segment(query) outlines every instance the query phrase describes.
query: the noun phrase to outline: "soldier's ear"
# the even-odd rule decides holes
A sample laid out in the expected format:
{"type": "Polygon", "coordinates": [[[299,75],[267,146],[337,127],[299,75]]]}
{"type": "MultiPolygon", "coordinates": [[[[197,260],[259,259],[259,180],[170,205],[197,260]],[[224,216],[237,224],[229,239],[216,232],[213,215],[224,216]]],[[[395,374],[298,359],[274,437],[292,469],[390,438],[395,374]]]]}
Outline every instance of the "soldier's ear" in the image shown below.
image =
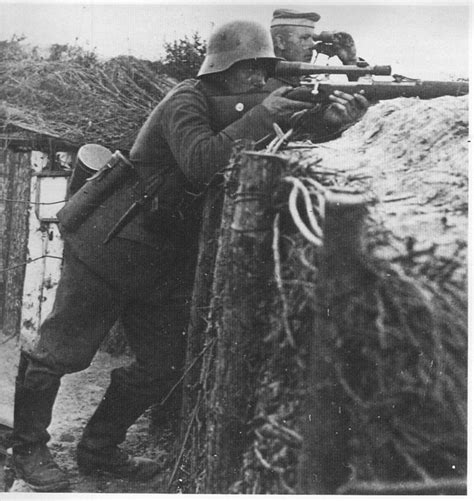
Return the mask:
{"type": "Polygon", "coordinates": [[[277,34],[274,38],[274,44],[275,48],[280,50],[284,50],[286,47],[285,41],[283,36],[279,34],[277,34]]]}

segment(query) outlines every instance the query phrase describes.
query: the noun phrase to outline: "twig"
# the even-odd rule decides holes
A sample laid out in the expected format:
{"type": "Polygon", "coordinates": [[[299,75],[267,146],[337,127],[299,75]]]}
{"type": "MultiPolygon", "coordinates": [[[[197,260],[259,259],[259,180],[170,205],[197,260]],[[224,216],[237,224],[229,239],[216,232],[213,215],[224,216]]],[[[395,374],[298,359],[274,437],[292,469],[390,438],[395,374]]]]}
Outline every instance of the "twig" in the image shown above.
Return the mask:
{"type": "Polygon", "coordinates": [[[202,398],[202,389],[199,393],[195,406],[191,415],[190,419],[181,447],[180,451],[177,458],[170,478],[167,487],[167,491],[170,492],[170,488],[173,483],[181,461],[190,432],[198,411],[202,398]]]}
{"type": "MultiPolygon", "coordinates": [[[[268,146],[266,150],[267,152],[272,153],[276,153],[282,144],[290,138],[293,133],[293,129],[289,129],[285,134],[279,137],[278,134],[276,137],[268,146]]],[[[279,128],[277,124],[273,124],[275,125],[279,128]]]]}
{"type": "Polygon", "coordinates": [[[315,188],[317,192],[323,195],[327,195],[325,194],[329,191],[326,187],[310,177],[307,177],[303,180],[309,183],[315,188]]]}
{"type": "Polygon", "coordinates": [[[338,381],[346,393],[355,403],[361,407],[366,409],[370,407],[370,405],[359,397],[350,386],[345,378],[343,374],[341,363],[336,362],[334,365],[335,371],[338,377],[338,381]]]}
{"type": "Polygon", "coordinates": [[[273,466],[265,460],[255,444],[253,448],[255,456],[260,464],[260,465],[264,467],[264,469],[277,473],[283,473],[284,469],[280,467],[273,466]]]}
{"type": "Polygon", "coordinates": [[[279,474],[278,476],[280,484],[283,490],[286,494],[290,494],[292,495],[296,494],[296,491],[289,486],[288,485],[284,479],[283,476],[283,474],[279,474]]]}
{"type": "Polygon", "coordinates": [[[406,463],[412,470],[414,472],[425,482],[432,483],[433,479],[419,463],[405,450],[397,439],[392,438],[392,442],[395,448],[400,455],[405,459],[406,463]]]}
{"type": "Polygon", "coordinates": [[[274,275],[282,306],[282,319],[286,337],[286,341],[293,349],[296,345],[291,330],[288,319],[289,315],[289,309],[284,290],[281,274],[281,262],[279,248],[279,224],[280,214],[276,214],[273,224],[273,240],[272,247],[275,267],[274,268],[274,275]]]}
{"type": "Polygon", "coordinates": [[[392,196],[388,196],[382,199],[381,201],[384,203],[388,203],[395,202],[412,198],[415,198],[416,195],[412,194],[404,194],[406,195],[392,196]]]}
{"type": "MultiPolygon", "coordinates": [[[[308,268],[310,271],[316,274],[319,273],[319,269],[311,263],[309,261],[307,257],[306,256],[305,251],[308,247],[309,246],[304,246],[303,248],[298,250],[298,257],[304,267],[308,268]]],[[[315,285],[312,282],[311,285],[315,285]]]]}
{"type": "Polygon", "coordinates": [[[376,298],[377,312],[377,316],[375,320],[375,325],[378,336],[380,346],[383,351],[388,347],[386,334],[384,324],[385,324],[386,314],[383,302],[379,290],[376,290],[375,294],[376,298]]]}
{"type": "Polygon", "coordinates": [[[207,344],[188,366],[179,379],[164,398],[163,398],[159,404],[161,407],[166,402],[193,367],[196,363],[204,354],[209,348],[215,344],[217,338],[214,338],[207,344]]]}
{"type": "Polygon", "coordinates": [[[288,428],[279,423],[273,415],[269,415],[267,419],[270,424],[276,429],[285,437],[285,441],[290,445],[300,447],[303,443],[303,437],[295,431],[288,428]]]}
{"type": "Polygon", "coordinates": [[[337,494],[351,494],[358,495],[369,494],[378,495],[429,494],[465,494],[467,490],[467,482],[465,478],[440,478],[429,482],[411,481],[389,482],[373,481],[375,482],[361,481],[350,482],[342,486],[337,490],[337,494]]]}

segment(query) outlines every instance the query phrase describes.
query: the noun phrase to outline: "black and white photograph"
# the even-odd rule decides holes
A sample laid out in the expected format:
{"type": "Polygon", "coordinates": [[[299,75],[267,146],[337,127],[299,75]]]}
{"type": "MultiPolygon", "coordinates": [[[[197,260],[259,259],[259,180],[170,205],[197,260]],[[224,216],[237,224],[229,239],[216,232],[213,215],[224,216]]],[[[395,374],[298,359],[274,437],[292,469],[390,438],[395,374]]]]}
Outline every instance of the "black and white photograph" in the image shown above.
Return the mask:
{"type": "Polygon", "coordinates": [[[468,300],[470,116],[469,80],[472,56],[472,3],[468,1],[363,2],[355,0],[315,2],[151,1],[0,1],[0,491],[11,495],[194,494],[396,496],[471,495],[468,428],[468,300]]]}

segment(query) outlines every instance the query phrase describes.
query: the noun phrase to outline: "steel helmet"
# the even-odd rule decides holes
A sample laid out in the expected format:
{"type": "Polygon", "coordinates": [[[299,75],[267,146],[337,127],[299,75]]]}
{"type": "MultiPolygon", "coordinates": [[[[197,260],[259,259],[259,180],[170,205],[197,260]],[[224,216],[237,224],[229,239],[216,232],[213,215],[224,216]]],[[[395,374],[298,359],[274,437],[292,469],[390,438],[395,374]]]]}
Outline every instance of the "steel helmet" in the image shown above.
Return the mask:
{"type": "Polygon", "coordinates": [[[265,59],[275,61],[282,59],[275,56],[270,32],[258,23],[251,21],[232,21],[219,27],[210,37],[205,58],[198,73],[198,77],[209,74],[219,73],[226,70],[236,63],[240,61],[252,59],[265,59]]]}

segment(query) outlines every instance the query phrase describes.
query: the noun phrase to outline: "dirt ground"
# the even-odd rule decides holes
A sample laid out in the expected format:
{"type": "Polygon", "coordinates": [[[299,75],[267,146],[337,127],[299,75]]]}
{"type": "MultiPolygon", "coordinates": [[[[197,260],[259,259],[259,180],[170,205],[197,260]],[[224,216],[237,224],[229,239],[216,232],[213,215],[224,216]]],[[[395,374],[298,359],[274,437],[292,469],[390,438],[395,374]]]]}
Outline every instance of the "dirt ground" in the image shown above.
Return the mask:
{"type": "MultiPolygon", "coordinates": [[[[109,374],[112,369],[129,363],[131,359],[127,355],[112,356],[104,352],[99,352],[91,365],[85,372],[64,376],[54,410],[53,419],[49,431],[51,435],[50,448],[58,463],[69,475],[71,483],[71,492],[84,493],[155,493],[166,492],[166,485],[169,474],[169,445],[172,441],[172,432],[168,430],[157,430],[151,433],[149,425],[149,411],[136,422],[130,429],[123,447],[129,453],[159,460],[164,463],[164,471],[148,482],[133,482],[102,475],[94,477],[80,475],[75,460],[76,445],[80,437],[84,426],[100,401],[109,381],[109,374]]],[[[0,352],[0,367],[11,366],[16,354],[12,348],[4,349],[6,343],[0,352]]],[[[17,492],[27,490],[20,482],[15,482],[12,490],[17,492]]],[[[0,475],[0,486],[3,486],[3,466],[0,475]]]]}

